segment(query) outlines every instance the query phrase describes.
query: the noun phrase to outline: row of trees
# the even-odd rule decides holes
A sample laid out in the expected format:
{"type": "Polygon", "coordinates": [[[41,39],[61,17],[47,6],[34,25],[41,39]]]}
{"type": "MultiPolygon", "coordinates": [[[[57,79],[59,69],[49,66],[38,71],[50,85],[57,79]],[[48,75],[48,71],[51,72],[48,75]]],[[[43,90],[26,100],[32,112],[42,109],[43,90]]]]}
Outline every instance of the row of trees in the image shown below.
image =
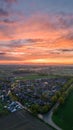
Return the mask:
{"type": "Polygon", "coordinates": [[[62,92],[57,91],[59,92],[55,92],[57,93],[51,98],[51,100],[54,105],[57,101],[61,104],[65,103],[64,102],[64,99],[61,93],[62,92]]]}
{"type": "Polygon", "coordinates": [[[52,103],[56,103],[57,101],[61,104],[63,104],[65,100],[66,100],[68,96],[71,91],[72,89],[73,91],[73,79],[71,79],[73,78],[69,79],[67,83],[62,87],[61,91],[56,92],[55,94],[51,99],[52,103]]]}
{"type": "Polygon", "coordinates": [[[42,106],[37,104],[32,104],[34,105],[31,105],[30,109],[33,114],[37,115],[39,113],[43,113],[41,114],[46,113],[49,111],[50,107],[50,105],[46,105],[48,104],[42,106]]]}

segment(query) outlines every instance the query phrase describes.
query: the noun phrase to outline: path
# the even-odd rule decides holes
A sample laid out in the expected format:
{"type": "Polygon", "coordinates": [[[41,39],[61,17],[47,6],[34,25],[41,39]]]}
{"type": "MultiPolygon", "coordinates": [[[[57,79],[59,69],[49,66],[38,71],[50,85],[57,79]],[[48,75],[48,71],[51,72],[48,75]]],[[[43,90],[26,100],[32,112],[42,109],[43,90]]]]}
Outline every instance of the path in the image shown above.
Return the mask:
{"type": "Polygon", "coordinates": [[[51,111],[46,114],[40,117],[43,117],[41,119],[45,122],[49,124],[51,126],[57,130],[63,130],[53,122],[52,117],[54,108],[58,106],[59,104],[58,103],[50,110],[51,111]]]}
{"type": "MultiPolygon", "coordinates": [[[[50,111],[49,113],[48,111],[48,113],[44,115],[38,114],[38,118],[42,119],[43,121],[47,123],[51,126],[57,130],[63,130],[52,121],[52,117],[54,108],[58,106],[59,104],[58,102],[50,111]]],[[[19,102],[18,102],[22,107],[24,109],[30,112],[32,112],[30,110],[25,107],[19,102]]]]}

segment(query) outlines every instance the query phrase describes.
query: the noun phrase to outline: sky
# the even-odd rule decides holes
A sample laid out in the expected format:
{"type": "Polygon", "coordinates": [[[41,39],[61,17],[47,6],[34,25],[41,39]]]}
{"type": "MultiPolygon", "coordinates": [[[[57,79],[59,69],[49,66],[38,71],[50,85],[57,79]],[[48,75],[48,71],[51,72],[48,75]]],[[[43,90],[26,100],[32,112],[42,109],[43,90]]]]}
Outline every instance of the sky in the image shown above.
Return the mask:
{"type": "Polygon", "coordinates": [[[65,65],[72,64],[73,66],[73,0],[0,0],[0,64],[67,64],[65,65]]]}

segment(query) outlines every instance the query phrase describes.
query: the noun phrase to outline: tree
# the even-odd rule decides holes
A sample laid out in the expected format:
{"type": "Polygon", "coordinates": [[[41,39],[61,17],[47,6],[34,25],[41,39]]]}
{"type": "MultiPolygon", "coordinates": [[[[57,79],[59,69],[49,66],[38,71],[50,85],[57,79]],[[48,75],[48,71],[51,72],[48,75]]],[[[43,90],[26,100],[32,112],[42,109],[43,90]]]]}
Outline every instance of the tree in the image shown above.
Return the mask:
{"type": "Polygon", "coordinates": [[[39,113],[47,113],[49,111],[50,107],[51,106],[47,104],[43,106],[39,106],[39,113]]]}
{"type": "Polygon", "coordinates": [[[10,91],[9,96],[10,98],[15,101],[18,101],[19,99],[16,95],[11,92],[10,91]]]}
{"type": "Polygon", "coordinates": [[[44,113],[48,112],[49,108],[49,106],[48,105],[44,105],[42,108],[42,112],[44,113]]]}
{"type": "Polygon", "coordinates": [[[41,95],[41,99],[45,101],[47,101],[48,100],[47,95],[46,93],[45,93],[41,95]]]}
{"type": "Polygon", "coordinates": [[[39,105],[37,104],[32,104],[30,108],[31,112],[36,115],[37,114],[39,109],[39,105]]]}
{"type": "Polygon", "coordinates": [[[57,100],[57,96],[56,95],[52,97],[51,100],[54,104],[57,100]]]}
{"type": "Polygon", "coordinates": [[[63,104],[64,102],[64,98],[62,97],[61,96],[58,100],[60,104],[63,104]]]}
{"type": "Polygon", "coordinates": [[[60,91],[57,91],[56,94],[56,95],[58,99],[61,95],[60,91]]]}

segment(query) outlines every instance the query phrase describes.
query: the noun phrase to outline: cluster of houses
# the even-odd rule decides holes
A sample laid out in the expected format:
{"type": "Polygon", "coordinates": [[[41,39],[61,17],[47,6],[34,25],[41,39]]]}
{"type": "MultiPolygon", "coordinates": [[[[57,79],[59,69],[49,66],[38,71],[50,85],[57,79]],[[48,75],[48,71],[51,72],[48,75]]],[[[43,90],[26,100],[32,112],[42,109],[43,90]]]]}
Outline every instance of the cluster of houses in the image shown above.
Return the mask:
{"type": "Polygon", "coordinates": [[[18,102],[14,101],[10,98],[9,94],[11,90],[11,80],[3,79],[5,80],[0,80],[0,101],[4,107],[4,108],[9,110],[10,112],[14,112],[18,110],[22,109],[22,105],[18,102]]]}
{"type": "Polygon", "coordinates": [[[14,112],[23,108],[21,104],[19,102],[13,101],[7,106],[7,109],[12,112],[14,112]]]}
{"type": "Polygon", "coordinates": [[[31,80],[21,81],[17,80],[17,84],[16,85],[12,90],[12,91],[21,101],[25,103],[25,106],[29,107],[33,104],[43,105],[47,104],[50,105],[48,104],[52,105],[51,99],[53,95],[54,96],[57,91],[61,91],[60,90],[65,83],[66,83],[67,79],[61,78],[51,78],[47,79],[49,78],[43,78],[45,79],[41,79],[31,80]]]}
{"type": "Polygon", "coordinates": [[[60,90],[65,83],[66,83],[67,79],[65,78],[42,78],[44,79],[28,80],[24,80],[26,81],[20,80],[18,80],[14,82],[13,83],[12,79],[9,79],[8,81],[8,79],[4,81],[0,80],[0,100],[4,103],[5,103],[4,107],[8,109],[9,111],[14,112],[18,110],[22,109],[21,103],[20,105],[18,102],[12,100],[10,96],[9,95],[10,91],[11,92],[18,97],[19,100],[23,102],[22,103],[26,106],[24,107],[29,107],[33,104],[43,105],[41,106],[48,104],[48,105],[52,105],[51,99],[53,95],[54,96],[57,91],[61,91],[60,90]]]}

